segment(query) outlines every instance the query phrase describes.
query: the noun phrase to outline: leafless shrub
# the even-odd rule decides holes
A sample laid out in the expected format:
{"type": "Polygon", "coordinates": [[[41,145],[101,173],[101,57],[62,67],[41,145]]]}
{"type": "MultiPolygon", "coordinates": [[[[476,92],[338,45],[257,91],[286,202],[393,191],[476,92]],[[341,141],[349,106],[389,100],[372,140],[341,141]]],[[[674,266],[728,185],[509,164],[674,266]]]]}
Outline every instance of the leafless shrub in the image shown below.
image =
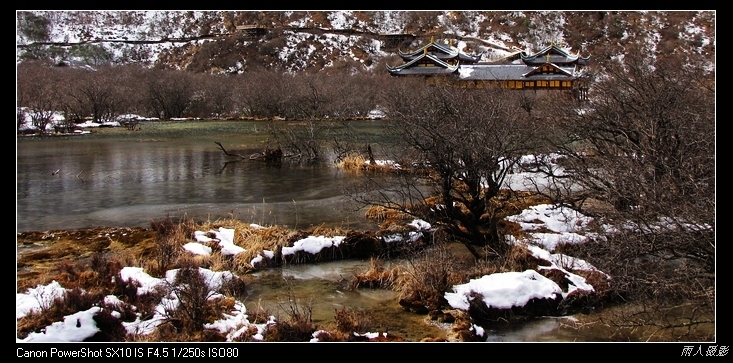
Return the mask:
{"type": "Polygon", "coordinates": [[[151,227],[159,233],[156,239],[156,247],[154,254],[155,267],[154,271],[157,276],[163,276],[170,267],[173,262],[181,255],[184,242],[192,235],[195,228],[193,221],[175,222],[169,217],[159,221],[151,221],[151,227]]]}
{"type": "Polygon", "coordinates": [[[278,303],[280,309],[288,317],[285,319],[277,319],[277,323],[269,328],[265,338],[269,341],[308,341],[312,338],[312,334],[316,329],[312,321],[312,313],[313,311],[312,298],[304,302],[296,297],[292,289],[292,284],[286,280],[288,284],[288,292],[286,297],[278,303]]]}
{"type": "Polygon", "coordinates": [[[219,290],[224,295],[233,297],[239,299],[244,299],[247,295],[246,286],[244,280],[236,276],[233,276],[224,280],[219,290]]]}
{"type": "Polygon", "coordinates": [[[31,332],[39,331],[43,328],[57,321],[62,321],[64,317],[78,312],[87,310],[99,304],[104,295],[97,293],[87,293],[79,288],[75,288],[65,291],[62,296],[52,298],[48,297],[46,301],[38,300],[43,303],[41,310],[37,312],[33,312],[18,320],[17,326],[18,337],[24,337],[31,332]]]}
{"type": "Polygon", "coordinates": [[[171,291],[177,298],[178,302],[177,306],[167,309],[166,313],[170,322],[180,331],[194,332],[203,330],[203,326],[206,321],[206,310],[208,301],[212,293],[203,275],[199,272],[198,268],[183,268],[178,271],[174,282],[171,291]]]}
{"type": "Polygon", "coordinates": [[[75,289],[67,290],[62,298],[57,298],[52,310],[56,310],[63,316],[72,314],[81,311],[87,310],[99,303],[102,299],[103,295],[101,294],[88,293],[76,287],[75,289]]]}
{"type": "Polygon", "coordinates": [[[91,269],[99,274],[100,278],[104,280],[111,281],[121,270],[123,266],[121,261],[102,253],[93,253],[91,261],[91,269]]]}
{"type": "Polygon", "coordinates": [[[93,319],[99,331],[91,337],[86,339],[85,341],[94,342],[121,342],[126,340],[127,332],[122,323],[123,320],[116,314],[118,310],[114,310],[104,307],[94,315],[93,319]]]}
{"type": "Polygon", "coordinates": [[[499,202],[508,203],[500,194],[506,177],[523,155],[536,151],[541,146],[534,139],[545,127],[534,119],[517,113],[521,100],[518,94],[496,89],[458,89],[440,86],[430,87],[425,85],[423,80],[413,82],[405,79],[396,79],[383,87],[384,101],[395,121],[389,124],[390,132],[398,137],[394,160],[409,160],[408,164],[424,172],[382,176],[364,174],[364,184],[354,187],[363,191],[353,193],[357,200],[369,206],[380,206],[420,218],[449,231],[453,239],[465,244],[477,260],[482,258],[482,252],[500,256],[507,251],[497,223],[503,218],[502,210],[495,205],[499,202]],[[439,205],[430,206],[428,202],[430,196],[439,198],[439,205]],[[378,192],[366,192],[378,188],[378,192]]]}
{"type": "Polygon", "coordinates": [[[139,289],[141,284],[133,279],[124,280],[118,273],[115,279],[111,290],[111,294],[117,296],[127,306],[134,306],[136,312],[139,316],[141,320],[146,320],[152,318],[156,312],[156,307],[164,296],[168,293],[166,289],[160,286],[149,292],[140,293],[139,289]]]}
{"type": "Polygon", "coordinates": [[[563,246],[562,250],[587,261],[613,277],[610,289],[618,298],[644,307],[648,314],[637,314],[636,318],[645,317],[649,325],[666,324],[651,318],[663,317],[666,310],[682,304],[693,304],[697,307],[695,319],[714,311],[715,233],[715,73],[699,55],[669,56],[651,59],[634,50],[621,60],[611,57],[599,61],[589,79],[593,81],[588,102],[582,104],[582,112],[577,112],[577,106],[556,104],[545,112],[556,113],[554,139],[548,141],[564,158],[565,174],[544,193],[555,202],[568,204],[604,222],[607,228],[598,231],[604,238],[577,246],[563,246]],[[567,189],[563,179],[572,181],[575,191],[567,189]]]}
{"type": "Polygon", "coordinates": [[[362,334],[370,331],[371,327],[371,320],[367,312],[363,310],[348,309],[345,307],[340,309],[335,309],[335,317],[337,329],[339,332],[351,335],[354,333],[360,333],[362,334]]]}

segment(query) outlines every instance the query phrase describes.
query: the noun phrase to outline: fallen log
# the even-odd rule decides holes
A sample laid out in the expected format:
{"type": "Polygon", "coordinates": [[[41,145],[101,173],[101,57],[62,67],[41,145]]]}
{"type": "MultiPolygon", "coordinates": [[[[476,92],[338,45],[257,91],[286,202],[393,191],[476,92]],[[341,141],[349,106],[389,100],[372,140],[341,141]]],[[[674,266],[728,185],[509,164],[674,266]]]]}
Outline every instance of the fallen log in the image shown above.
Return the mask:
{"type": "Polygon", "coordinates": [[[238,157],[242,159],[245,159],[246,157],[240,154],[235,154],[227,152],[220,142],[216,141],[215,142],[219,147],[219,149],[223,151],[225,155],[234,157],[238,157]]]}

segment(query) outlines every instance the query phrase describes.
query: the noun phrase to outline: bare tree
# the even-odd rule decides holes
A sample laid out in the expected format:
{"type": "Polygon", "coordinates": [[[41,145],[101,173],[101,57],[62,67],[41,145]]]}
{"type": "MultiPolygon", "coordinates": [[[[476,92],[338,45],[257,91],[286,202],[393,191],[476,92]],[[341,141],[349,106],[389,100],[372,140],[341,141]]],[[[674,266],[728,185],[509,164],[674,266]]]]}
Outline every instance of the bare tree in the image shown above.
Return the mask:
{"type": "Polygon", "coordinates": [[[239,96],[239,102],[244,105],[250,115],[256,117],[263,117],[272,118],[276,116],[283,116],[286,110],[285,101],[288,94],[290,76],[285,75],[279,72],[260,68],[253,69],[243,75],[243,79],[241,82],[239,96]]]}
{"type": "MultiPolygon", "coordinates": [[[[133,113],[131,114],[145,115],[147,107],[146,99],[145,84],[146,80],[149,75],[148,71],[141,66],[136,64],[131,65],[117,66],[115,82],[116,86],[115,90],[118,95],[117,104],[120,110],[120,114],[133,113]]],[[[149,116],[160,116],[158,115],[146,115],[149,116]]]]}
{"type": "Polygon", "coordinates": [[[204,84],[207,97],[206,101],[210,111],[209,114],[218,119],[233,113],[233,99],[232,95],[233,91],[233,77],[229,75],[213,75],[207,78],[207,82],[204,84]]]}
{"type": "Polygon", "coordinates": [[[177,118],[182,117],[191,104],[195,90],[191,75],[183,71],[165,70],[148,71],[150,76],[147,83],[147,98],[150,109],[157,115],[161,115],[163,119],[177,118]]]}
{"type": "Polygon", "coordinates": [[[333,96],[329,108],[329,112],[334,118],[343,119],[365,117],[369,112],[377,107],[378,93],[377,86],[384,75],[375,75],[359,73],[357,74],[348,74],[343,71],[338,73],[329,75],[329,88],[333,90],[333,96]]]}
{"type": "Polygon", "coordinates": [[[19,91],[23,95],[19,100],[24,103],[17,106],[23,106],[28,108],[33,124],[41,135],[46,132],[46,128],[52,121],[54,114],[62,109],[62,91],[60,90],[61,82],[60,74],[61,70],[53,67],[49,63],[43,62],[24,62],[18,66],[18,77],[19,91]]]}
{"type": "Polygon", "coordinates": [[[413,171],[401,173],[396,180],[386,183],[376,178],[368,179],[372,190],[379,190],[378,194],[362,194],[360,201],[410,214],[444,228],[454,238],[460,241],[479,259],[487,253],[502,256],[508,247],[499,232],[500,210],[494,205],[507,175],[521,157],[534,148],[533,135],[541,129],[532,119],[517,111],[519,104],[518,94],[499,89],[465,89],[426,86],[423,79],[413,80],[399,78],[388,84],[384,97],[391,121],[388,126],[397,139],[399,155],[394,158],[404,168],[413,171]],[[428,197],[438,196],[438,204],[429,204],[428,197]]]}
{"type": "Polygon", "coordinates": [[[288,156],[311,162],[329,160],[329,147],[333,147],[337,159],[354,149],[355,133],[346,120],[361,113],[366,115],[365,106],[355,106],[362,102],[358,99],[374,100],[374,92],[369,92],[360,81],[364,78],[352,78],[329,76],[321,74],[298,74],[283,78],[288,84],[287,92],[278,96],[285,116],[297,120],[293,122],[275,121],[270,123],[270,130],[276,143],[281,147],[288,156]],[[356,89],[364,91],[357,95],[356,89]]]}
{"type": "Polygon", "coordinates": [[[118,110],[116,104],[120,98],[117,91],[120,86],[116,80],[116,70],[109,67],[103,67],[97,70],[79,69],[71,69],[66,72],[68,77],[66,94],[68,101],[66,105],[66,109],[77,118],[82,119],[87,116],[92,117],[92,121],[98,123],[113,120],[118,110]]]}
{"type": "Polygon", "coordinates": [[[585,212],[599,216],[616,230],[597,243],[584,246],[577,253],[588,258],[600,268],[614,275],[618,291],[629,298],[644,302],[652,310],[659,312],[670,306],[692,306],[689,321],[664,323],[662,327],[689,326],[711,321],[698,313],[714,308],[715,254],[715,88],[714,73],[709,65],[682,57],[646,58],[639,53],[628,53],[623,59],[611,59],[598,65],[597,82],[591,87],[590,102],[557,113],[555,121],[566,137],[551,141],[564,157],[565,177],[576,186],[571,194],[558,188],[549,196],[562,198],[585,212]]]}

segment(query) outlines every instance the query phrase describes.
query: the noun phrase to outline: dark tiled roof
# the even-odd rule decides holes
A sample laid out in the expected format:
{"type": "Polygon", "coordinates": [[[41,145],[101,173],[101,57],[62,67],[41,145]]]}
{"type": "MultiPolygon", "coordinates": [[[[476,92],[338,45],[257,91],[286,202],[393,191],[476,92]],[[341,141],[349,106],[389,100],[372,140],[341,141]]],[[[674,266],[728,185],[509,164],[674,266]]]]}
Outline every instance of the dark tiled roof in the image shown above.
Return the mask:
{"type": "Polygon", "coordinates": [[[575,66],[587,64],[589,59],[570,54],[565,50],[554,45],[549,46],[530,56],[523,52],[519,53],[521,61],[517,60],[516,63],[504,64],[491,63],[487,64],[477,64],[481,57],[480,55],[472,56],[458,51],[454,46],[432,42],[412,53],[400,53],[406,63],[396,67],[387,66],[389,72],[393,75],[440,75],[456,73],[459,79],[464,80],[573,80],[579,75],[575,66]],[[547,64],[558,70],[553,73],[541,73],[542,66],[547,64]],[[424,66],[425,58],[435,66],[424,66]],[[445,62],[452,59],[460,61],[453,64],[445,62]]]}
{"type": "Polygon", "coordinates": [[[434,67],[417,67],[397,69],[389,69],[389,72],[393,75],[447,75],[455,72],[458,66],[450,68],[446,68],[438,67],[432,66],[434,67]]]}
{"type": "Polygon", "coordinates": [[[556,64],[564,64],[577,63],[585,66],[589,61],[589,58],[583,58],[578,55],[573,55],[565,50],[554,45],[552,45],[544,48],[538,52],[532,55],[528,55],[522,52],[521,57],[526,64],[539,65],[549,62],[556,64]]]}
{"type": "Polygon", "coordinates": [[[459,60],[464,62],[468,62],[475,63],[480,61],[481,59],[481,55],[471,55],[461,52],[459,52],[459,60]]]}
{"type": "Polygon", "coordinates": [[[480,65],[461,65],[458,70],[459,79],[464,80],[570,80],[574,79],[572,68],[566,67],[557,67],[564,71],[563,73],[545,74],[533,73],[537,67],[518,64],[505,64],[501,65],[485,64],[480,65]]]}
{"type": "MultiPolygon", "coordinates": [[[[444,52],[434,52],[428,51],[428,53],[432,54],[437,57],[443,59],[451,59],[456,57],[460,54],[456,51],[448,53],[444,52]]],[[[410,53],[405,53],[399,50],[399,55],[405,60],[411,60],[421,56],[426,52],[424,50],[410,53]]]]}
{"type": "MultiPolygon", "coordinates": [[[[574,76],[576,72],[575,71],[575,67],[573,66],[559,66],[555,64],[550,63],[549,65],[556,69],[564,75],[569,76],[574,76]]],[[[537,66],[539,67],[534,67],[532,71],[531,71],[524,75],[528,77],[543,75],[540,71],[541,67],[537,66]]]]}
{"type": "Polygon", "coordinates": [[[452,65],[430,53],[423,53],[410,61],[396,67],[386,66],[389,72],[394,75],[409,75],[422,74],[426,75],[431,74],[448,74],[458,70],[458,64],[452,65]],[[436,65],[434,66],[416,66],[417,63],[424,59],[424,57],[436,65]]]}
{"type": "Polygon", "coordinates": [[[463,61],[476,63],[481,59],[481,55],[470,55],[462,52],[450,45],[435,42],[431,40],[431,42],[415,51],[409,53],[398,50],[398,54],[405,60],[412,60],[426,53],[432,54],[438,58],[443,59],[452,59],[456,57],[463,61]]]}

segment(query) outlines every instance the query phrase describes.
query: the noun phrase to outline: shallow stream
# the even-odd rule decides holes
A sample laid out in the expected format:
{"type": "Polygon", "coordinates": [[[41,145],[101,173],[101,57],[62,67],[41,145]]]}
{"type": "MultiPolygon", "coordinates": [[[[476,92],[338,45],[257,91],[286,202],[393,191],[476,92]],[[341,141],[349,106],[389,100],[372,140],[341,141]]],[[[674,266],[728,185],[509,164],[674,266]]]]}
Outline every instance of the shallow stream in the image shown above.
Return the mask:
{"type": "MultiPolygon", "coordinates": [[[[314,226],[330,226],[361,230],[376,229],[376,223],[363,217],[365,211],[355,209],[343,195],[343,185],[350,175],[330,164],[305,165],[286,163],[275,166],[256,161],[232,159],[217,148],[215,141],[221,142],[228,151],[248,155],[263,150],[267,143],[266,123],[245,121],[188,121],[184,122],[143,122],[140,130],[131,131],[120,128],[94,130],[89,136],[18,137],[16,167],[16,231],[70,230],[101,226],[118,227],[149,227],[151,221],[169,216],[193,218],[197,222],[232,217],[252,223],[302,229],[314,226]]],[[[345,307],[368,310],[374,331],[393,333],[413,342],[427,337],[440,338],[445,336],[444,329],[426,322],[427,316],[404,312],[397,303],[397,295],[394,291],[363,289],[348,292],[343,285],[356,271],[366,271],[369,261],[339,261],[309,265],[291,265],[262,271],[247,277],[249,295],[244,303],[249,311],[262,307],[274,315],[287,316],[288,298],[303,304],[312,304],[313,322],[317,325],[332,324],[336,310],[345,307]]],[[[580,330],[575,318],[543,318],[531,322],[493,329],[487,332],[487,341],[592,341],[607,340],[611,333],[607,327],[596,324],[580,330]]],[[[386,133],[380,121],[361,121],[354,124],[377,152],[386,133]]]]}

